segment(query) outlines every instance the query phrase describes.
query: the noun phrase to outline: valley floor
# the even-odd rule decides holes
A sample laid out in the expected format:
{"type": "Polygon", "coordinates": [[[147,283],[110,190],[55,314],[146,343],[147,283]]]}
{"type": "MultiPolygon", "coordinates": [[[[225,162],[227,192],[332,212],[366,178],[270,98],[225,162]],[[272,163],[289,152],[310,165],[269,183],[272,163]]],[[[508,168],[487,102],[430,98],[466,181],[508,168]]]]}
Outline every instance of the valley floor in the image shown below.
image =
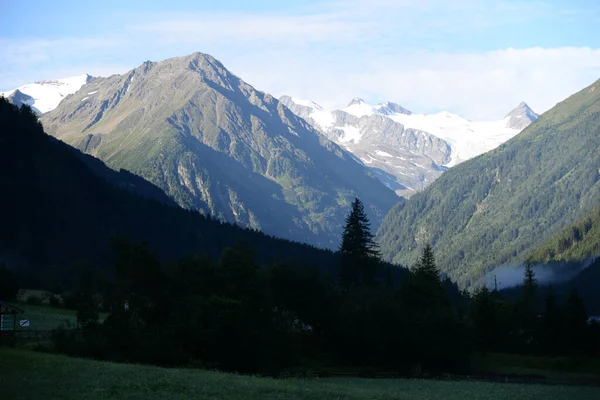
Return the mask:
{"type": "Polygon", "coordinates": [[[559,399],[600,399],[600,388],[588,387],[507,384],[496,383],[412,380],[326,379],[302,380],[280,380],[189,369],[170,369],[146,366],[118,364],[73,358],[18,349],[0,348],[0,392],[5,399],[107,399],[111,398],[128,399],[345,399],[400,399],[404,400],[431,399],[544,399],[548,400],[559,399]]]}

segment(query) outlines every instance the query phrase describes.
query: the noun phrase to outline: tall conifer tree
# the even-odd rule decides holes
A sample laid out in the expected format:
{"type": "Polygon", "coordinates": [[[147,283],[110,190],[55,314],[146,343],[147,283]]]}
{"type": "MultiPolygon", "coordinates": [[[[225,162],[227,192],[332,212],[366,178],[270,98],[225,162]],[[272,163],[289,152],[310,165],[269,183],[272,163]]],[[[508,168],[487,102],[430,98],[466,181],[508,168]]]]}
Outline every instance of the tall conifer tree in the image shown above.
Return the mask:
{"type": "Polygon", "coordinates": [[[358,284],[358,283],[369,284],[373,282],[380,262],[380,254],[377,243],[374,241],[374,237],[370,230],[370,223],[365,213],[362,202],[356,197],[351,208],[351,212],[346,218],[346,223],[342,238],[342,243],[340,248],[341,260],[341,280],[347,283],[358,284]]]}
{"type": "Polygon", "coordinates": [[[417,273],[421,273],[426,274],[433,278],[439,281],[441,280],[439,271],[437,267],[435,262],[435,258],[431,244],[426,244],[423,250],[420,258],[417,264],[415,269],[417,273]]]}

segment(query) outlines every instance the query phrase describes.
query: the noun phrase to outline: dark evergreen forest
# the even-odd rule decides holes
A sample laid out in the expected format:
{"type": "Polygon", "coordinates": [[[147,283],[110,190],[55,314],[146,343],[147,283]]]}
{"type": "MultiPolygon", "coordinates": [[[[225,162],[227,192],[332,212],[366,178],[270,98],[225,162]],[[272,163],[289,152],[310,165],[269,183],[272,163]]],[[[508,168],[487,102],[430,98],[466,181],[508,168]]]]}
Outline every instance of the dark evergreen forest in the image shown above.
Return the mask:
{"type": "Polygon", "coordinates": [[[280,374],[327,368],[369,368],[420,376],[468,370],[471,354],[494,351],[524,354],[600,355],[600,325],[588,323],[586,305],[575,289],[565,298],[541,291],[532,269],[527,267],[522,287],[512,297],[485,288],[472,295],[458,291],[457,286],[441,275],[431,245],[422,246],[418,261],[407,270],[382,262],[360,199],[356,199],[347,218],[340,249],[332,253],[215,221],[175,207],[155,187],[124,172],[113,172],[69,147],[45,135],[35,115],[26,106],[20,109],[0,99],[0,177],[6,189],[0,201],[3,225],[1,232],[0,298],[13,299],[19,286],[53,291],[66,307],[77,309],[77,326],[55,330],[52,339],[54,350],[71,355],[116,361],[178,366],[196,366],[251,373],[280,374]],[[101,321],[101,311],[109,315],[101,321]]]}

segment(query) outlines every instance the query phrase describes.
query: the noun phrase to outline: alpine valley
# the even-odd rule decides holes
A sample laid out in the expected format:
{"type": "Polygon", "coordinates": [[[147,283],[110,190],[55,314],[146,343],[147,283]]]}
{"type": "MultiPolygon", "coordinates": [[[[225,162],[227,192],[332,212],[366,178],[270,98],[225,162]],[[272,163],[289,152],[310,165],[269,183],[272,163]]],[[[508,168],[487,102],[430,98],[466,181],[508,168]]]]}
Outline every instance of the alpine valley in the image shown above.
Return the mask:
{"type": "Polygon", "coordinates": [[[448,112],[442,112],[435,114],[416,114],[397,104],[388,101],[374,106],[369,105],[359,98],[355,98],[343,109],[327,111],[313,101],[298,100],[288,96],[282,96],[279,100],[298,115],[305,119],[327,137],[350,151],[375,173],[383,183],[401,196],[408,197],[424,189],[450,167],[493,149],[516,135],[538,117],[524,101],[500,120],[474,122],[448,112]]]}
{"type": "Polygon", "coordinates": [[[29,105],[38,114],[47,133],[99,159],[115,171],[126,170],[145,178],[181,207],[274,236],[331,249],[338,249],[344,218],[354,197],[361,198],[385,260],[411,267],[424,244],[432,243],[441,270],[464,288],[475,284],[494,267],[525,262],[569,261],[597,255],[595,224],[586,221],[600,201],[599,82],[592,85],[538,117],[524,101],[498,121],[471,121],[452,113],[416,114],[393,102],[371,105],[356,97],[345,108],[327,111],[314,102],[283,96],[279,100],[250,86],[209,55],[196,53],[159,62],[146,62],[127,73],[104,78],[87,76],[32,83],[3,94],[13,103],[29,105]]]}

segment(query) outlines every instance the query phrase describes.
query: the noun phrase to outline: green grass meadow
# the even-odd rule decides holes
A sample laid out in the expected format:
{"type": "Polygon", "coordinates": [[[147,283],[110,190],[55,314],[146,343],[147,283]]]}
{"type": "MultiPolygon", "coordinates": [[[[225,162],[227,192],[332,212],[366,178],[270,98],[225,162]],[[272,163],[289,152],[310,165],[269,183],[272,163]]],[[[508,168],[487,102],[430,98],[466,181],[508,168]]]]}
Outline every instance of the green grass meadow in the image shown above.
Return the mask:
{"type": "Polygon", "coordinates": [[[301,380],[280,380],[189,369],[170,369],[147,366],[119,364],[74,358],[19,349],[0,348],[0,397],[4,399],[230,399],[317,399],[329,400],[338,399],[373,400],[398,399],[403,400],[440,399],[494,399],[595,400],[600,399],[600,388],[590,387],[509,384],[477,382],[436,381],[393,379],[350,379],[340,378],[301,380]]]}
{"type": "Polygon", "coordinates": [[[30,320],[30,327],[23,329],[38,330],[49,330],[54,329],[60,326],[64,323],[69,323],[76,324],[76,311],[59,308],[53,308],[45,306],[36,306],[24,304],[18,305],[18,307],[25,311],[23,314],[18,314],[17,319],[20,320],[30,320]]]}

